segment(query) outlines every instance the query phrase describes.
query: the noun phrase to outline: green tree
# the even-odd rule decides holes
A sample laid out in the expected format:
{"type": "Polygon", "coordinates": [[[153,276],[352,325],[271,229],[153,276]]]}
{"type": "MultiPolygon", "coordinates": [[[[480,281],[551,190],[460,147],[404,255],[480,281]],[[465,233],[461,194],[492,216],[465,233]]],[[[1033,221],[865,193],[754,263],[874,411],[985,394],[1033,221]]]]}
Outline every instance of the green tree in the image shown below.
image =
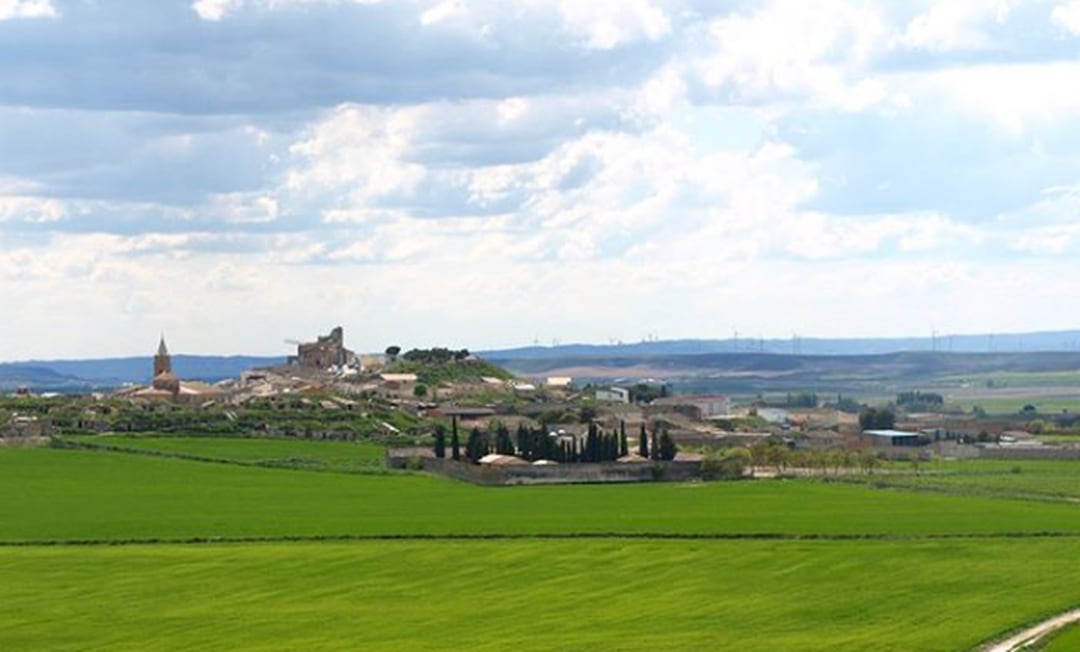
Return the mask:
{"type": "Polygon", "coordinates": [[[428,389],[426,385],[421,383],[415,385],[413,392],[414,396],[418,398],[422,398],[426,396],[428,392],[428,389]]]}
{"type": "Polygon", "coordinates": [[[504,424],[500,423],[496,429],[496,452],[505,455],[514,455],[516,451],[508,429],[504,424]]]}
{"type": "Polygon", "coordinates": [[[466,446],[466,454],[470,461],[474,463],[478,463],[480,459],[490,452],[490,447],[487,434],[483,432],[478,428],[473,428],[467,441],[466,446]]]}
{"type": "Polygon", "coordinates": [[[858,457],[859,467],[867,474],[872,475],[875,468],[877,468],[880,464],[880,460],[873,451],[865,450],[860,453],[858,457]]]}
{"type": "Polygon", "coordinates": [[[645,423],[642,423],[640,427],[638,455],[647,459],[649,456],[648,438],[645,423]]]}
{"type": "Polygon", "coordinates": [[[895,414],[890,408],[883,408],[865,407],[859,415],[859,422],[861,430],[887,430],[895,427],[895,414]]]}
{"type": "Polygon", "coordinates": [[[434,453],[437,458],[441,459],[445,458],[446,450],[446,438],[445,427],[441,424],[437,424],[435,428],[434,437],[434,453]]]}
{"type": "Polygon", "coordinates": [[[677,453],[677,447],[673,439],[665,428],[662,432],[659,439],[659,459],[667,461],[670,461],[674,459],[677,453]]]}
{"type": "Polygon", "coordinates": [[[452,434],[451,439],[452,459],[456,461],[460,461],[460,448],[457,418],[456,416],[452,418],[452,434]]]}
{"type": "Polygon", "coordinates": [[[710,452],[703,461],[701,467],[702,474],[707,479],[739,480],[745,477],[746,471],[752,464],[752,457],[749,449],[736,447],[717,452],[710,452]]]}

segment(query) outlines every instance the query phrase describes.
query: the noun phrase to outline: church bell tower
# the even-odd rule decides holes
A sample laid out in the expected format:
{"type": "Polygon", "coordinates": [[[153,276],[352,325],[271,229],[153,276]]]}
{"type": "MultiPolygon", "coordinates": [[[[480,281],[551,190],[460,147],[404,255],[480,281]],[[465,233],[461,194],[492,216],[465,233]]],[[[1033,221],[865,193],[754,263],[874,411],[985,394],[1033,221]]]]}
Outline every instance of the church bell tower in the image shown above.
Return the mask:
{"type": "Polygon", "coordinates": [[[163,374],[172,374],[171,356],[167,348],[163,335],[162,335],[157,353],[154,358],[153,369],[153,375],[155,378],[163,374]]]}

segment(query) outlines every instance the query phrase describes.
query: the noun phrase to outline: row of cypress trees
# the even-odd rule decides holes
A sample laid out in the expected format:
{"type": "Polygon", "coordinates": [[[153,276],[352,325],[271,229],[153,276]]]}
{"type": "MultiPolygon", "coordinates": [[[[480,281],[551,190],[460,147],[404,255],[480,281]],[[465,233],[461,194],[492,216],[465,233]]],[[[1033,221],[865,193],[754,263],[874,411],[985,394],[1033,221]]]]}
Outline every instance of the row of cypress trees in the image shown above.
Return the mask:
{"type": "MultiPolygon", "coordinates": [[[[594,422],[590,422],[585,439],[552,437],[543,426],[535,428],[519,424],[515,437],[511,437],[509,429],[500,423],[492,434],[474,427],[465,444],[464,456],[475,463],[492,452],[504,455],[516,455],[528,461],[549,460],[561,463],[594,463],[614,461],[630,452],[625,422],[621,422],[619,429],[604,433],[594,422]]],[[[640,430],[637,454],[643,458],[657,460],[673,460],[678,448],[664,426],[654,427],[650,438],[643,423],[640,430]]],[[[434,450],[436,458],[446,458],[447,448],[445,428],[440,423],[434,430],[434,450]]],[[[462,460],[457,420],[453,419],[451,428],[450,445],[451,459],[462,460]]]]}

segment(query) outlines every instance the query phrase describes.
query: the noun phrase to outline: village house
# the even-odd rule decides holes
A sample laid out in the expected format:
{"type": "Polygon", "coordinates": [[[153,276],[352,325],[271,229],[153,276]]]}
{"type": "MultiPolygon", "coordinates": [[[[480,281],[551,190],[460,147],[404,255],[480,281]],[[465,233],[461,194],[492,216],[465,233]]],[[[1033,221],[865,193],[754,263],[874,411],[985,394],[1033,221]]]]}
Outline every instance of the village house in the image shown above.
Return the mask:
{"type": "Polygon", "coordinates": [[[594,395],[596,401],[607,403],[617,403],[626,404],[630,403],[630,390],[622,387],[612,387],[597,389],[594,395]]]}
{"type": "Polygon", "coordinates": [[[37,416],[27,415],[21,415],[16,413],[11,415],[7,422],[0,431],[0,437],[7,439],[31,439],[47,437],[51,434],[51,424],[37,416]]]}
{"type": "Polygon", "coordinates": [[[671,408],[673,412],[679,413],[694,419],[703,421],[728,415],[730,410],[730,401],[727,396],[719,395],[679,395],[655,399],[650,405],[660,409],[671,408]]]}

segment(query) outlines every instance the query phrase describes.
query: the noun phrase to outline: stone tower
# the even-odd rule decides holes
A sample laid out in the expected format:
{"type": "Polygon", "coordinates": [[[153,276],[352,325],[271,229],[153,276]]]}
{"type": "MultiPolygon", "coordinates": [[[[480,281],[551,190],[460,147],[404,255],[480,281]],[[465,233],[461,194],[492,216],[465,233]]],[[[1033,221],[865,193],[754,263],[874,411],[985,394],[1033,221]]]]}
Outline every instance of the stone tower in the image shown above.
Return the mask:
{"type": "Polygon", "coordinates": [[[153,377],[155,378],[163,374],[172,374],[171,358],[162,334],[160,341],[158,351],[154,358],[153,367],[153,377]]]}

